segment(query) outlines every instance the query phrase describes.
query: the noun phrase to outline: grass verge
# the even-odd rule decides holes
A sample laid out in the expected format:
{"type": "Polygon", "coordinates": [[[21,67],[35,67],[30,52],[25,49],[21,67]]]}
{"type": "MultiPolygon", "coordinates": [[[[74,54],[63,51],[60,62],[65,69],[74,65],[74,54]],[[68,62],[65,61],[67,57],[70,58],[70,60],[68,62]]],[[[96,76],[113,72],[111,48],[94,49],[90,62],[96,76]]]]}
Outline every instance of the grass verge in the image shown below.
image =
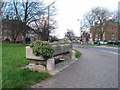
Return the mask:
{"type": "Polygon", "coordinates": [[[45,79],[51,77],[49,76],[51,75],[46,72],[40,72],[32,71],[28,69],[21,69],[21,67],[23,67],[28,64],[28,62],[25,55],[25,45],[17,44],[2,44],[2,86],[3,90],[5,88],[25,88],[30,87],[30,86],[35,84],[45,79]]]}
{"type": "Polygon", "coordinates": [[[0,90],[2,89],[2,45],[0,41],[0,90]]]}
{"type": "Polygon", "coordinates": [[[77,50],[75,50],[75,56],[76,58],[80,58],[81,54],[82,53],[77,50]]]}

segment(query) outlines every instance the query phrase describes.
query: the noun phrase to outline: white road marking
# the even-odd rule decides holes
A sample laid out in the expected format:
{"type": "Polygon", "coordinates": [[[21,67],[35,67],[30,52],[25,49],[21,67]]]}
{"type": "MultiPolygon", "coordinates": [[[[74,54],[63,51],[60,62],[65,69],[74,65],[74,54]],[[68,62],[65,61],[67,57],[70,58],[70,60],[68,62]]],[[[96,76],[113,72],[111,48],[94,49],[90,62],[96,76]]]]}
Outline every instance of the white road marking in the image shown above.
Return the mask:
{"type": "Polygon", "coordinates": [[[100,47],[107,48],[116,49],[120,49],[120,48],[116,47],[112,47],[106,46],[94,46],[96,47],[100,47]]]}
{"type": "Polygon", "coordinates": [[[113,54],[118,55],[120,55],[120,54],[119,54],[115,52],[103,50],[101,50],[101,51],[113,54]]]}

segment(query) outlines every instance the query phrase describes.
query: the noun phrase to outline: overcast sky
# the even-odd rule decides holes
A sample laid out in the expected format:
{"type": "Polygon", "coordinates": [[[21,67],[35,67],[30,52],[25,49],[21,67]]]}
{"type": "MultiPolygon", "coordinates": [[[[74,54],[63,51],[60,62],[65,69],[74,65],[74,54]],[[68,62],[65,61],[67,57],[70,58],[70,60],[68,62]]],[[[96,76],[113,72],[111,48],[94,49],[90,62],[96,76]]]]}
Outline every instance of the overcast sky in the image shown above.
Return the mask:
{"type": "MultiPolygon", "coordinates": [[[[104,7],[110,10],[111,11],[118,10],[118,4],[119,0],[57,0],[56,1],[55,6],[57,7],[57,11],[58,15],[57,13],[56,18],[58,24],[58,28],[57,28],[55,33],[58,37],[62,38],[64,37],[64,33],[65,33],[67,29],[72,29],[75,33],[77,35],[81,34],[80,33],[79,29],[80,27],[80,21],[79,23],[78,19],[82,19],[83,15],[87,12],[91,10],[91,8],[101,6],[99,7],[104,7]]],[[[50,2],[47,3],[50,3],[54,1],[56,0],[54,0],[46,0],[50,2]]]]}

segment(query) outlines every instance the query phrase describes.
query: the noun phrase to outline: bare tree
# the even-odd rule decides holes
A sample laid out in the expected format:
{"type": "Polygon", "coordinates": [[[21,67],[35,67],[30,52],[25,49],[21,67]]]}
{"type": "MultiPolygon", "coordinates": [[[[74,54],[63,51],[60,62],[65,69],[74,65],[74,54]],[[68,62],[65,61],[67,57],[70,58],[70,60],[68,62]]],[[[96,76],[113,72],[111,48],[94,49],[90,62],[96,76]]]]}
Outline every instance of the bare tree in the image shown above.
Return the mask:
{"type": "Polygon", "coordinates": [[[83,22],[84,20],[83,25],[84,27],[89,28],[90,28],[90,30],[92,34],[93,42],[95,38],[95,37],[97,34],[97,29],[98,29],[96,25],[98,21],[96,18],[96,17],[92,11],[92,10],[88,12],[83,16],[83,22]]]}
{"type": "Polygon", "coordinates": [[[98,25],[99,23],[99,31],[98,35],[100,36],[100,40],[103,40],[103,35],[106,29],[103,28],[103,25],[104,27],[106,23],[104,22],[107,20],[109,20],[110,16],[111,16],[109,11],[108,10],[104,8],[103,8],[100,7],[96,8],[92,10],[93,14],[94,15],[95,15],[97,22],[98,25]]]}
{"type": "Polygon", "coordinates": [[[65,37],[66,37],[71,41],[73,41],[75,39],[75,35],[73,31],[74,30],[69,30],[68,28],[66,34],[65,32],[65,37]]]}
{"type": "Polygon", "coordinates": [[[107,9],[100,7],[95,7],[97,8],[93,8],[88,14],[87,12],[85,16],[84,17],[84,22],[86,26],[90,27],[93,34],[93,36],[99,35],[98,36],[98,38],[101,40],[103,40],[103,35],[106,29],[106,27],[110,26],[108,22],[106,21],[109,21],[112,17],[112,19],[117,17],[114,16],[116,15],[114,15],[107,10],[107,9]]]}
{"type": "Polygon", "coordinates": [[[94,17],[93,12],[89,11],[91,12],[87,12],[83,17],[84,25],[84,27],[87,27],[94,26],[96,22],[95,15],[94,17]]]}
{"type": "Polygon", "coordinates": [[[25,43],[26,34],[27,26],[28,26],[34,23],[34,25],[37,29],[34,31],[36,32],[36,30],[41,31],[40,30],[39,24],[40,20],[40,17],[43,15],[47,15],[45,14],[49,11],[47,10],[48,8],[44,5],[43,1],[37,2],[32,2],[28,0],[25,1],[27,2],[17,2],[14,0],[10,1],[12,2],[4,2],[2,7],[3,17],[4,18],[12,19],[15,20],[22,21],[22,30],[24,38],[23,43],[25,43]]]}
{"type": "Polygon", "coordinates": [[[84,31],[82,35],[82,36],[85,40],[87,42],[87,44],[90,38],[90,34],[88,32],[84,31]]]}
{"type": "Polygon", "coordinates": [[[39,28],[41,29],[39,29],[41,33],[41,40],[46,41],[50,40],[49,39],[49,33],[53,30],[57,28],[56,25],[57,27],[56,22],[53,18],[49,18],[49,26],[48,23],[48,17],[42,17],[42,19],[40,21],[39,28]]]}

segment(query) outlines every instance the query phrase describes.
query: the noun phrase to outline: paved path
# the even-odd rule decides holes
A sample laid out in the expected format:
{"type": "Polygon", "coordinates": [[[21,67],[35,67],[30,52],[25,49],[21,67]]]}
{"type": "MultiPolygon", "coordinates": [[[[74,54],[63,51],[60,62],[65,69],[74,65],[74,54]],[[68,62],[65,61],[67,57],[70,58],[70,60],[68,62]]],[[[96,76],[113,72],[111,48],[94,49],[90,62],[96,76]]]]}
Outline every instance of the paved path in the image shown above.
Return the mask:
{"type": "Polygon", "coordinates": [[[33,88],[66,88],[118,88],[118,56],[110,53],[101,52],[91,48],[76,48],[82,52],[82,57],[71,65],[62,71],[57,74],[53,77],[43,82],[38,84],[38,85],[33,86],[33,88]]]}

